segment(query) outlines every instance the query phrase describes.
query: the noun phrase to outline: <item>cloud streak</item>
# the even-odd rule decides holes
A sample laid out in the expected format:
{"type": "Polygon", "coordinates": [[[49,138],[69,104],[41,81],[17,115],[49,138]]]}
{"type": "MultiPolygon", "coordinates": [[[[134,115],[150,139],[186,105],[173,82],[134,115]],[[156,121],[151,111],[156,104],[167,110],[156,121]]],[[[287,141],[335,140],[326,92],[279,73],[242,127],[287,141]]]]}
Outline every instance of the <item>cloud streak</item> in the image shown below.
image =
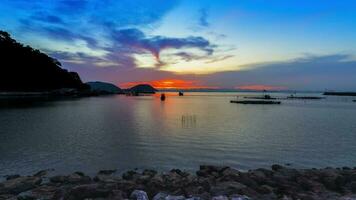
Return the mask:
{"type": "Polygon", "coordinates": [[[170,49],[195,48],[205,52],[208,55],[212,55],[214,51],[214,46],[207,40],[202,37],[192,37],[194,36],[183,38],[176,38],[160,36],[156,36],[150,37],[146,36],[143,32],[138,29],[133,28],[131,29],[124,29],[112,32],[112,34],[114,41],[123,47],[129,49],[135,49],[136,53],[149,52],[155,57],[157,61],[160,61],[160,54],[164,49],[170,49]]]}

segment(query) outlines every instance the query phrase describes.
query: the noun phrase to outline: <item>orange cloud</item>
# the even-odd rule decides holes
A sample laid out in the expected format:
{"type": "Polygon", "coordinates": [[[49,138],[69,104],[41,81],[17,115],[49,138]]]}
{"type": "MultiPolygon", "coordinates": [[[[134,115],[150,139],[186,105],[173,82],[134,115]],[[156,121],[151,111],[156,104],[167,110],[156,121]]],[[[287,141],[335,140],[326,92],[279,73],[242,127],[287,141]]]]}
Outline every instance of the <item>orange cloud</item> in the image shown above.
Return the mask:
{"type": "Polygon", "coordinates": [[[261,85],[245,85],[243,86],[239,86],[235,87],[235,89],[246,90],[255,90],[259,91],[266,90],[283,90],[288,88],[281,86],[277,86],[261,85]]]}
{"type": "Polygon", "coordinates": [[[125,88],[129,88],[139,84],[149,84],[155,88],[160,89],[217,89],[217,87],[213,87],[200,85],[198,81],[192,81],[177,79],[163,79],[163,80],[143,81],[133,82],[129,82],[121,84],[120,83],[120,87],[125,88]]]}

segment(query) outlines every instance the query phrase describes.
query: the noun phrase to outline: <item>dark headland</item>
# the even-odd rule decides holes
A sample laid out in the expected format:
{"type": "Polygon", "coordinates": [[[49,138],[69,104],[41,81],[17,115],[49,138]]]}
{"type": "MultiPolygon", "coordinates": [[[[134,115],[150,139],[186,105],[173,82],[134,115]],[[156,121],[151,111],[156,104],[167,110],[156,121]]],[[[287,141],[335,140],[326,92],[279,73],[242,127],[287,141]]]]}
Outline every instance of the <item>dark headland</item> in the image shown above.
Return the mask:
{"type": "Polygon", "coordinates": [[[166,172],[160,173],[154,170],[118,172],[114,170],[100,170],[95,177],[88,176],[81,172],[76,172],[72,174],[51,176],[44,170],[30,176],[9,175],[0,185],[0,199],[62,199],[77,200],[91,199],[102,200],[106,199],[115,200],[127,199],[144,200],[150,199],[157,200],[203,200],[207,199],[222,200],[272,200],[276,199],[287,200],[333,200],[337,199],[344,200],[356,199],[356,169],[349,168],[295,169],[273,164],[272,169],[257,169],[244,172],[229,167],[203,166],[194,174],[176,169],[166,172]]]}
{"type": "Polygon", "coordinates": [[[34,49],[29,46],[25,46],[12,39],[8,32],[0,31],[0,60],[1,66],[0,71],[0,92],[44,92],[62,89],[65,88],[75,89],[79,91],[84,90],[89,88],[81,80],[79,76],[76,72],[70,72],[61,68],[61,63],[36,49],[34,49]]]}
{"type": "Polygon", "coordinates": [[[99,81],[93,82],[83,83],[78,73],[69,71],[63,68],[59,61],[36,49],[19,43],[6,32],[0,30],[0,97],[8,98],[29,97],[33,98],[34,97],[73,97],[94,96],[112,94],[134,93],[135,94],[151,94],[156,92],[156,89],[149,85],[138,85],[126,90],[123,90],[115,85],[110,83],[100,82],[99,81]]]}

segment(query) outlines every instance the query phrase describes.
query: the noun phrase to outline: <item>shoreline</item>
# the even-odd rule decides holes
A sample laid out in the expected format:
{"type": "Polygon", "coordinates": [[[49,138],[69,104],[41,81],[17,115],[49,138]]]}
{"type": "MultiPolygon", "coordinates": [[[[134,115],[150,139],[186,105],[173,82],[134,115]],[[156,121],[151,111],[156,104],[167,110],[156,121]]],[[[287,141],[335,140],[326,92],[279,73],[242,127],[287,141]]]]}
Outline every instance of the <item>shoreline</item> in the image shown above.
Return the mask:
{"type": "Polygon", "coordinates": [[[356,199],[356,168],[342,167],[344,168],[296,169],[279,165],[272,165],[271,169],[263,168],[255,169],[243,172],[226,166],[217,166],[203,165],[194,173],[173,169],[166,172],[158,172],[154,170],[133,171],[119,172],[115,170],[101,170],[94,176],[90,177],[81,172],[75,172],[71,174],[50,176],[50,170],[42,170],[31,176],[10,175],[5,176],[6,180],[0,182],[0,200],[5,199],[124,199],[138,199],[142,200],[151,199],[158,200],[163,199],[170,200],[193,199],[232,199],[239,200],[280,199],[286,200],[299,199],[311,200],[324,199],[356,199]]]}

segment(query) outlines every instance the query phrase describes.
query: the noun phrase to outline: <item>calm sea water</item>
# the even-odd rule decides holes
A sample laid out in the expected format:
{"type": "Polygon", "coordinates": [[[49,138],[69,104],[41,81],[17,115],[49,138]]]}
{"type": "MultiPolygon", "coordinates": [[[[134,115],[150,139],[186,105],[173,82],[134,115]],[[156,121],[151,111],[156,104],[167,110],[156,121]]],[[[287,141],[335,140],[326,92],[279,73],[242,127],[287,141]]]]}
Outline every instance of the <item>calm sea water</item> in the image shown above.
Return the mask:
{"type": "MultiPolygon", "coordinates": [[[[30,174],[42,169],[53,168],[59,173],[68,173],[79,170],[91,174],[101,169],[117,169],[121,170],[151,168],[162,170],[177,168],[188,170],[196,170],[200,164],[229,165],[243,170],[260,167],[267,167],[275,163],[283,164],[288,163],[295,167],[356,166],[356,106],[351,97],[331,97],[321,100],[282,100],[282,105],[241,105],[228,103],[236,97],[237,93],[186,93],[182,98],[170,93],[165,102],[161,102],[157,96],[128,97],[124,96],[97,97],[63,101],[41,102],[32,105],[0,106],[0,175],[17,173],[30,174]]],[[[273,94],[279,96],[284,96],[287,94],[273,94]]]]}

